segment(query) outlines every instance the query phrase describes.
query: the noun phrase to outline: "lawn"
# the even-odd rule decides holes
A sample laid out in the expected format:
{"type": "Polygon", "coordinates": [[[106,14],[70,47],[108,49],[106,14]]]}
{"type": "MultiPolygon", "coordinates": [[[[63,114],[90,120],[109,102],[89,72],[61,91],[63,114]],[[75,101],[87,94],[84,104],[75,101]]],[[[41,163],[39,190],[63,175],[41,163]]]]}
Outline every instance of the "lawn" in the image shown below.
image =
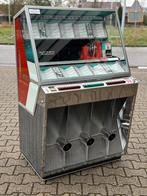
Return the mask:
{"type": "MultiPolygon", "coordinates": [[[[126,46],[133,46],[131,47],[140,46],[147,46],[147,25],[146,27],[144,26],[137,26],[139,27],[134,28],[136,27],[125,27],[124,41],[126,46]]],[[[119,35],[117,30],[116,29],[116,28],[108,26],[108,28],[107,29],[110,40],[111,43],[115,46],[119,46],[120,44],[119,35]]]]}
{"type": "MultiPolygon", "coordinates": [[[[147,27],[146,27],[140,26],[142,27],[133,28],[135,27],[126,27],[125,30],[125,45],[128,46],[147,46],[147,27]]],[[[13,26],[0,26],[0,44],[14,44],[14,31],[13,26]]],[[[113,28],[111,28],[107,30],[110,33],[111,37],[110,41],[114,42],[113,43],[113,45],[118,46],[119,41],[117,35],[118,35],[117,31],[113,28]]]]}
{"type": "Polygon", "coordinates": [[[14,44],[14,31],[13,26],[10,26],[6,25],[4,26],[0,26],[0,44],[14,44]]]}
{"type": "Polygon", "coordinates": [[[145,28],[145,26],[143,27],[136,27],[138,28],[132,27],[126,27],[125,30],[125,44],[128,46],[147,46],[147,25],[145,28]]]}

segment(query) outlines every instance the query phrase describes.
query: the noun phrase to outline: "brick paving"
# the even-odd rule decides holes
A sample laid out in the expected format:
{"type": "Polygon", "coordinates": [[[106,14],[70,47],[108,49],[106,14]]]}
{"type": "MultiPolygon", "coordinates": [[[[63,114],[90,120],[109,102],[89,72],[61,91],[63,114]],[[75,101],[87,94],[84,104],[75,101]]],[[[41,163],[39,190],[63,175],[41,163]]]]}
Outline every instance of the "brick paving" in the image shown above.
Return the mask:
{"type": "Polygon", "coordinates": [[[16,72],[14,67],[0,67],[0,195],[22,196],[27,195],[47,196],[54,195],[74,196],[81,195],[95,196],[104,195],[129,195],[136,196],[147,195],[147,70],[132,69],[132,73],[140,82],[136,105],[133,119],[133,123],[131,131],[131,136],[127,155],[123,156],[121,161],[119,161],[94,168],[62,177],[49,181],[45,185],[39,178],[30,167],[21,154],[19,148],[19,134],[18,123],[17,100],[16,72]]]}

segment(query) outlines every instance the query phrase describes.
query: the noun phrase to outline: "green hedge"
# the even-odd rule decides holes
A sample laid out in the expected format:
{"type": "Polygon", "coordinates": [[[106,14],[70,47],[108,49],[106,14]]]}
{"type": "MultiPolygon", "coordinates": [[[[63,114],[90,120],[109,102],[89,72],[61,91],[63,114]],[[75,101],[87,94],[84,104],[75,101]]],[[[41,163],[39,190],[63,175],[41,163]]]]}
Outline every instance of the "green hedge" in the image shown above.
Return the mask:
{"type": "Polygon", "coordinates": [[[147,27],[147,14],[145,15],[144,16],[144,25],[146,25],[147,27]]]}

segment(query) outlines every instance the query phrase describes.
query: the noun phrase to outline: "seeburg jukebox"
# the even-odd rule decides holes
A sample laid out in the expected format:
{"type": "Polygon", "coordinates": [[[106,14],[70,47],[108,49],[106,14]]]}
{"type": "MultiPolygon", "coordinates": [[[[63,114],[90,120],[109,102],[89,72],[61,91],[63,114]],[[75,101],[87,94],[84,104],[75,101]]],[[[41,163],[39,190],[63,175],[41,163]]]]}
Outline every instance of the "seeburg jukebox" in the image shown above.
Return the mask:
{"type": "Polygon", "coordinates": [[[120,159],[127,149],[134,105],[138,86],[138,82],[131,76],[126,53],[121,33],[117,11],[109,9],[56,8],[33,6],[25,6],[15,17],[16,46],[18,89],[19,124],[20,136],[20,147],[23,154],[41,178],[46,179],[69,173],[97,165],[100,163],[120,159]]]}

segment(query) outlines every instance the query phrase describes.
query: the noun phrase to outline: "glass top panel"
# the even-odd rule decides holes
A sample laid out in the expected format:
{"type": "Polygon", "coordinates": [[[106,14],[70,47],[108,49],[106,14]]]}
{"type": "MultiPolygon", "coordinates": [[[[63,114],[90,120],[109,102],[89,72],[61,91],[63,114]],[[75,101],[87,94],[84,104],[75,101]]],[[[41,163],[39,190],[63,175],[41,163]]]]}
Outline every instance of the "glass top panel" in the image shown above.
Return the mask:
{"type": "Polygon", "coordinates": [[[107,36],[106,30],[105,30],[103,22],[103,15],[107,15],[102,12],[87,11],[59,10],[36,10],[36,14],[33,13],[35,13],[35,9],[31,9],[29,10],[32,24],[34,39],[85,39],[98,37],[99,38],[106,38],[107,36]]]}

